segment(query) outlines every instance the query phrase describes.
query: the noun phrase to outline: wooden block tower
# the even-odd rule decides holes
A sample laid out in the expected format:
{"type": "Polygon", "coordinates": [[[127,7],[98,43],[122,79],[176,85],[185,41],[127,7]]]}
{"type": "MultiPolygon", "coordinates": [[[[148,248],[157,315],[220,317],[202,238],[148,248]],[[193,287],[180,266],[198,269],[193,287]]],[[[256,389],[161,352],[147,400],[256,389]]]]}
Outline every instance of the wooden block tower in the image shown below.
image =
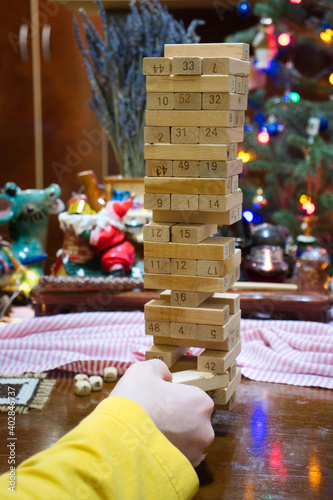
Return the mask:
{"type": "Polygon", "coordinates": [[[152,211],[152,222],[144,226],[144,249],[145,289],[166,289],[157,300],[150,301],[145,307],[145,332],[154,336],[154,344],[146,353],[146,359],[160,358],[171,368],[184,367],[180,362],[189,347],[197,347],[205,349],[198,357],[187,357],[191,371],[181,371],[174,376],[174,382],[188,383],[199,386],[209,393],[218,407],[231,408],[241,376],[235,360],[241,349],[240,334],[241,313],[239,295],[225,292],[239,279],[241,251],[235,249],[235,238],[216,237],[217,226],[233,224],[242,218],[242,192],[238,186],[238,176],[242,171],[242,161],[237,158],[238,143],[243,141],[245,111],[247,106],[248,78],[250,69],[248,44],[207,44],[165,45],[165,58],[144,58],[144,73],[147,77],[147,103],[145,137],[146,172],[144,206],[152,211]]]}

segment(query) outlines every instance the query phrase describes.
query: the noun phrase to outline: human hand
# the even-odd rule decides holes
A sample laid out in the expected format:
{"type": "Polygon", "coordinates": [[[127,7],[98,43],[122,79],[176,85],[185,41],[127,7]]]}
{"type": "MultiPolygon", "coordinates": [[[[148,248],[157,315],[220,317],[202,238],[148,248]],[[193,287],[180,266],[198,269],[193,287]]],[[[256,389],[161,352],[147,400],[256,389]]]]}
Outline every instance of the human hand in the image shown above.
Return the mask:
{"type": "Polygon", "coordinates": [[[211,423],[211,416],[214,405],[212,399],[202,390],[193,386],[178,384],[172,384],[172,375],[164,362],[156,359],[138,363],[131,366],[117,384],[110,396],[122,397],[133,400],[143,408],[166,438],[173,444],[185,455],[194,467],[200,464],[204,450],[213,442],[214,432],[211,423]]]}

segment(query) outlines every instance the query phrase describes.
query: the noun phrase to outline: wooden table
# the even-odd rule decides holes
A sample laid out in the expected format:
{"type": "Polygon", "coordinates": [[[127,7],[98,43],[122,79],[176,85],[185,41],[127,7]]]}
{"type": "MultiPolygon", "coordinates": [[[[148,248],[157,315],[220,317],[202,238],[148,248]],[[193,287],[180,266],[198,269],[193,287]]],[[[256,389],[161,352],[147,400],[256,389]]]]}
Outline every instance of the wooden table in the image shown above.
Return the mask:
{"type": "MultiPolygon", "coordinates": [[[[238,389],[235,407],[231,412],[216,411],[212,419],[217,437],[207,452],[206,459],[197,470],[202,484],[195,499],[255,500],[260,499],[289,500],[328,499],[333,497],[333,391],[256,382],[244,379],[238,389]]],[[[71,429],[85,416],[92,411],[101,399],[107,396],[113,384],[106,384],[102,393],[95,393],[87,398],[79,398],[73,395],[72,377],[58,380],[49,402],[43,410],[17,416],[17,463],[54,443],[65,433],[71,429]]],[[[8,454],[6,446],[7,415],[0,414],[0,472],[5,472],[8,454]]]]}

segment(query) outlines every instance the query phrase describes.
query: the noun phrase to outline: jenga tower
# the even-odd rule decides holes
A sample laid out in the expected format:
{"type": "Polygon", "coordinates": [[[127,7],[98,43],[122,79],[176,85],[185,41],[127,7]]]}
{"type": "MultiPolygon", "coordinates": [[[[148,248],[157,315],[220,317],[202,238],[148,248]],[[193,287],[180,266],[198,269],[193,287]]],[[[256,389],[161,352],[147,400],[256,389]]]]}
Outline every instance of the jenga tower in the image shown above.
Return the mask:
{"type": "Polygon", "coordinates": [[[145,307],[145,320],[146,334],[154,335],[154,344],[146,353],[146,359],[161,358],[171,369],[190,347],[198,347],[206,349],[197,357],[190,358],[191,371],[183,371],[174,375],[174,381],[196,385],[202,388],[212,396],[216,406],[228,409],[232,406],[235,390],[242,377],[235,361],[241,349],[239,295],[225,292],[239,279],[241,251],[235,249],[235,238],[215,237],[218,225],[231,225],[242,218],[242,192],[238,187],[238,176],[242,171],[242,161],[236,157],[238,144],[243,141],[245,112],[247,105],[248,77],[250,69],[248,44],[207,44],[165,45],[165,58],[144,58],[144,73],[147,77],[147,103],[145,137],[146,178],[144,207],[153,211],[152,222],[144,226],[144,243],[145,289],[168,289],[161,293],[160,299],[150,301],[145,307]]]}

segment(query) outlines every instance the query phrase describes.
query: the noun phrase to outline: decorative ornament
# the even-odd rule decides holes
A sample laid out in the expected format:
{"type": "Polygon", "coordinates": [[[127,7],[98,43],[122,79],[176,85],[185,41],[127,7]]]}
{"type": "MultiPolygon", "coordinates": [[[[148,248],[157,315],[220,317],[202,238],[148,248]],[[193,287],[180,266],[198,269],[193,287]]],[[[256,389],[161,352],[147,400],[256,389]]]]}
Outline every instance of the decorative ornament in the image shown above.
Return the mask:
{"type": "Polygon", "coordinates": [[[278,134],[278,127],[276,123],[269,123],[267,127],[267,132],[268,132],[270,136],[274,136],[278,134]]]}
{"type": "Polygon", "coordinates": [[[267,124],[267,132],[268,132],[270,136],[274,136],[278,134],[279,130],[276,116],[273,114],[272,114],[268,117],[267,124]]]}
{"type": "Polygon", "coordinates": [[[250,5],[247,2],[243,1],[237,5],[236,11],[239,16],[245,19],[249,17],[251,15],[252,9],[250,5]]]}
{"type": "Polygon", "coordinates": [[[320,121],[320,131],[326,131],[328,129],[329,125],[328,120],[326,120],[323,116],[320,121]]]}
{"type": "Polygon", "coordinates": [[[263,17],[260,22],[259,28],[258,32],[254,38],[252,45],[254,49],[255,57],[255,68],[265,70],[269,69],[271,62],[276,54],[277,54],[276,41],[274,33],[274,25],[272,19],[268,17],[263,17]]]}
{"type": "Polygon", "coordinates": [[[329,82],[332,86],[333,84],[333,73],[331,73],[329,77],[329,82]]]}
{"type": "Polygon", "coordinates": [[[257,187],[255,195],[252,201],[253,201],[253,206],[255,209],[259,209],[263,206],[267,205],[267,200],[265,199],[263,190],[261,187],[257,187]]]}
{"type": "Polygon", "coordinates": [[[299,4],[303,1],[301,0],[290,0],[290,3],[295,4],[299,4]]]}
{"type": "Polygon", "coordinates": [[[308,135],[313,137],[318,135],[319,130],[320,126],[320,118],[318,117],[310,117],[307,124],[306,132],[308,135]]]}

